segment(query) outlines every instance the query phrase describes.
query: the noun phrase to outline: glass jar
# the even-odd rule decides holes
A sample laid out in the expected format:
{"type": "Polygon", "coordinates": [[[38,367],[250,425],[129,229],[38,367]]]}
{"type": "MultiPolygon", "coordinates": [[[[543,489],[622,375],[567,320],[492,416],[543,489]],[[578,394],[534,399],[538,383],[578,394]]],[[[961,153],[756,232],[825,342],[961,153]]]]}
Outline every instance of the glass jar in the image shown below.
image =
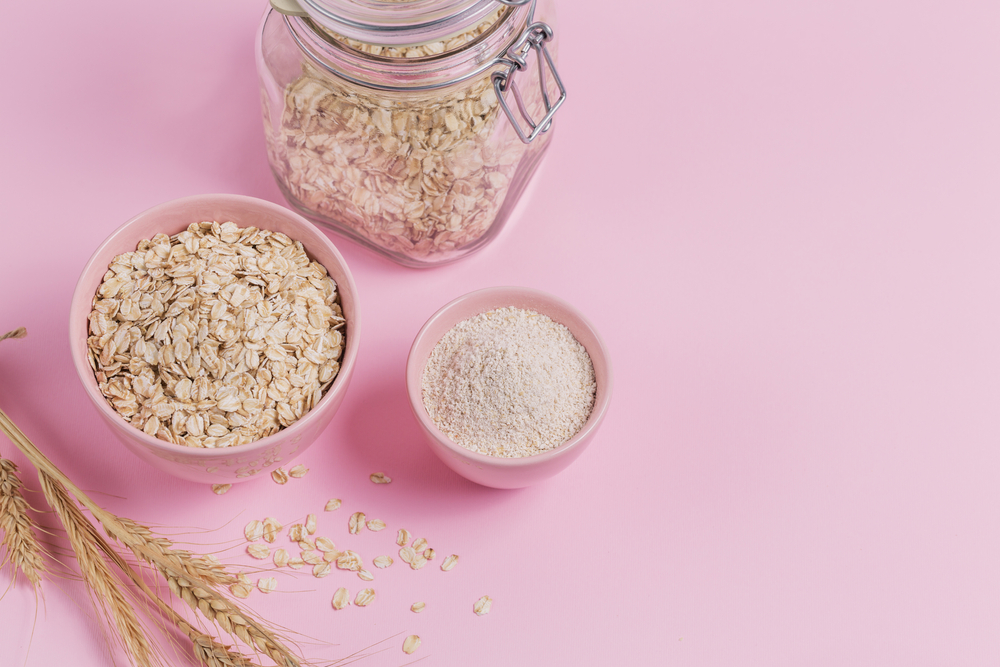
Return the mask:
{"type": "Polygon", "coordinates": [[[556,71],[550,0],[271,0],[274,7],[265,14],[257,40],[257,59],[269,163],[281,190],[292,206],[314,221],[346,235],[406,266],[432,266],[459,259],[491,242],[506,222],[550,143],[553,115],[565,99],[565,90],[556,71]]]}

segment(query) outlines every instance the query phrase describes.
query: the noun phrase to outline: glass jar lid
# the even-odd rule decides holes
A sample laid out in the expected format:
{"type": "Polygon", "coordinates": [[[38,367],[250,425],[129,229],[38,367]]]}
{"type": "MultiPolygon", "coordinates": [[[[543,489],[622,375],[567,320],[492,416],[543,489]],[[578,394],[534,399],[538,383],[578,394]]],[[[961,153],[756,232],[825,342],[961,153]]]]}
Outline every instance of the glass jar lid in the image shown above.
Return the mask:
{"type": "Polygon", "coordinates": [[[298,0],[298,4],[313,21],[326,28],[351,39],[388,46],[413,45],[442,40],[465,31],[486,18],[504,4],[523,4],[518,2],[502,2],[498,0],[298,0]]]}

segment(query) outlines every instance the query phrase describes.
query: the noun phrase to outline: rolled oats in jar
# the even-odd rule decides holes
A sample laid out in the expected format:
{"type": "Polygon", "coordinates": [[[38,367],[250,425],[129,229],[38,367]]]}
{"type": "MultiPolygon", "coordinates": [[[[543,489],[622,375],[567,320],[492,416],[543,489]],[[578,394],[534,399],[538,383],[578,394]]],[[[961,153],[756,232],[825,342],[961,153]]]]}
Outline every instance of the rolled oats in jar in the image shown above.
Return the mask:
{"type": "Polygon", "coordinates": [[[258,37],[257,58],[269,162],[281,190],[291,204],[313,220],[357,240],[406,266],[431,266],[459,259],[491,241],[506,222],[550,142],[553,116],[566,97],[557,73],[550,0],[271,0],[275,9],[267,11],[258,37]]]}

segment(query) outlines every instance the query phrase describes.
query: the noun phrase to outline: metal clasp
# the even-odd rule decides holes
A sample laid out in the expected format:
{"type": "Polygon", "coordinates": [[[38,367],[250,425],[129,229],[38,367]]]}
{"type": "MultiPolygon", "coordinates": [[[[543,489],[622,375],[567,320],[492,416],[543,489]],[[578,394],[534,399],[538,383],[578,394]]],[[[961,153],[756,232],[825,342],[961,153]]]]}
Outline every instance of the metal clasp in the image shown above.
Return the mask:
{"type": "Polygon", "coordinates": [[[535,22],[528,26],[521,38],[507,50],[505,57],[500,61],[507,64],[507,69],[492,73],[492,81],[499,102],[522,142],[530,143],[540,134],[546,132],[551,128],[553,116],[566,99],[566,91],[545,43],[553,38],[553,29],[544,22],[535,22]],[[526,107],[513,76],[515,72],[527,68],[527,56],[532,49],[536,50],[542,99],[546,110],[545,116],[535,123],[526,107]],[[512,92],[520,115],[530,128],[530,133],[526,133],[503,95],[509,88],[512,92]],[[559,92],[559,97],[552,103],[546,83],[546,67],[550,72],[559,92]]]}

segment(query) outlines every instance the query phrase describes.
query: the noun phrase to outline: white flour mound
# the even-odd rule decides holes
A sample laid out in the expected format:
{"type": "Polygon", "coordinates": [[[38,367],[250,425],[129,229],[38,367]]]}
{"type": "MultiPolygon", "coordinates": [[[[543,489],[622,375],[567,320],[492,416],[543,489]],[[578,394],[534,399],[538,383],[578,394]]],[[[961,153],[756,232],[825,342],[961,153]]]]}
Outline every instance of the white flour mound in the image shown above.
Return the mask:
{"type": "Polygon", "coordinates": [[[453,441],[470,450],[496,457],[522,457],[540,453],[558,446],[575,435],[586,422],[594,406],[596,383],[592,362],[587,352],[566,327],[537,312],[510,307],[487,312],[459,323],[443,336],[430,355],[422,377],[423,402],[432,420],[453,441]]]}

